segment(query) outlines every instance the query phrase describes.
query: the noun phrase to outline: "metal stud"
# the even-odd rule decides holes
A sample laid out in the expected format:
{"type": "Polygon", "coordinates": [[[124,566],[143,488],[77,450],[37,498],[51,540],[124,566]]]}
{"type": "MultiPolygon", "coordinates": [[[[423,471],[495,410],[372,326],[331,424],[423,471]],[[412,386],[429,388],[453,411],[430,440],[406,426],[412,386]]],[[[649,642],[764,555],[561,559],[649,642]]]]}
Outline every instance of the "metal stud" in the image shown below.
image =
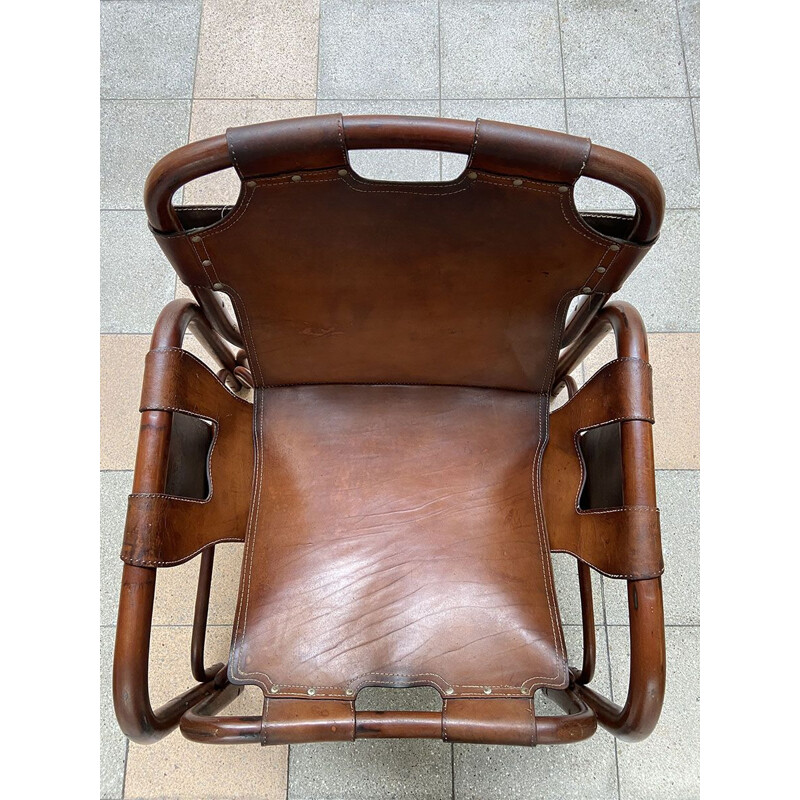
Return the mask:
{"type": "Polygon", "coordinates": [[[307,694],[310,696],[312,696],[316,694],[316,689],[312,687],[307,689],[307,694]]]}
{"type": "Polygon", "coordinates": [[[346,177],[348,175],[348,171],[345,169],[341,169],[338,171],[338,175],[342,177],[346,177]]]}
{"type": "Polygon", "coordinates": [[[201,237],[196,235],[191,237],[191,241],[197,243],[201,242],[201,237]]]}
{"type": "Polygon", "coordinates": [[[252,180],[248,181],[247,180],[246,186],[250,188],[254,188],[256,186],[256,182],[252,180]]]}
{"type": "Polygon", "coordinates": [[[483,690],[484,694],[488,695],[492,693],[492,688],[490,687],[484,687],[483,690]]]}
{"type": "Polygon", "coordinates": [[[200,263],[202,263],[202,266],[207,267],[211,266],[212,262],[209,260],[204,260],[200,263]]]}
{"type": "Polygon", "coordinates": [[[562,193],[565,193],[569,191],[569,187],[567,186],[559,186],[558,191],[562,193]]]}
{"type": "Polygon", "coordinates": [[[580,291],[584,294],[591,294],[592,290],[590,287],[583,287],[580,291]]]}
{"type": "Polygon", "coordinates": [[[520,179],[514,179],[513,184],[515,186],[521,186],[523,183],[524,182],[520,179]]]}
{"type": "Polygon", "coordinates": [[[273,685],[274,686],[271,686],[269,690],[271,694],[275,694],[278,693],[279,690],[277,686],[273,685]]]}
{"type": "Polygon", "coordinates": [[[471,180],[475,180],[478,177],[476,172],[472,172],[467,173],[467,177],[471,180]]]}
{"type": "Polygon", "coordinates": [[[354,694],[354,690],[349,688],[345,690],[345,694],[348,696],[352,696],[354,694]]]}
{"type": "Polygon", "coordinates": [[[524,686],[520,688],[523,695],[527,695],[530,693],[530,689],[527,687],[524,686]]]}
{"type": "Polygon", "coordinates": [[[298,182],[302,179],[300,175],[293,175],[290,179],[294,182],[298,182]]]}
{"type": "Polygon", "coordinates": [[[620,250],[620,246],[615,244],[612,244],[609,249],[614,252],[616,252],[620,250]]]}
{"type": "Polygon", "coordinates": [[[606,272],[606,268],[601,266],[600,266],[596,268],[596,271],[601,274],[603,274],[606,272]]]}
{"type": "Polygon", "coordinates": [[[216,291],[220,291],[224,289],[224,287],[222,283],[216,283],[211,287],[216,291]]]}
{"type": "Polygon", "coordinates": [[[448,687],[446,690],[446,694],[448,695],[452,695],[456,692],[455,691],[453,687],[448,687]]]}

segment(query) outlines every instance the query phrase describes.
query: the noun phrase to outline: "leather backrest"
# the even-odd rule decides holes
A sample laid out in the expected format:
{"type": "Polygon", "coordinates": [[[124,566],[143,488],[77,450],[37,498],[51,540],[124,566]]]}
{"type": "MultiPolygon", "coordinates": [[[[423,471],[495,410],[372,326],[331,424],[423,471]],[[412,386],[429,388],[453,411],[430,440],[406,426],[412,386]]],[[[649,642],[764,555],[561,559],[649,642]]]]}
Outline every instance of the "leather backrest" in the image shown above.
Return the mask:
{"type": "Polygon", "coordinates": [[[467,168],[457,180],[440,183],[394,183],[361,179],[351,168],[340,114],[265,123],[227,131],[230,154],[243,183],[240,198],[231,213],[209,227],[156,237],[185,283],[192,287],[215,288],[231,297],[257,386],[333,383],[415,383],[548,391],[567,308],[576,295],[615,292],[648,248],[600,234],[585,224],[575,209],[572,191],[592,147],[587,139],[479,119],[467,168]]]}

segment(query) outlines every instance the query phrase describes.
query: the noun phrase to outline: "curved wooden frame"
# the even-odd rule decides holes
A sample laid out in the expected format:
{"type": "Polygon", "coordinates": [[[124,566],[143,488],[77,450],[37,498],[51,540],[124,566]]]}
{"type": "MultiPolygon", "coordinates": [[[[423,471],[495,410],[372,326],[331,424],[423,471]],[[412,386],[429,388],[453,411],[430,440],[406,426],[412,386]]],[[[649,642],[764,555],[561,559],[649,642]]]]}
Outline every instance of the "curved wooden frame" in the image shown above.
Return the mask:
{"type": "MultiPolygon", "coordinates": [[[[197,592],[190,660],[193,677],[201,683],[156,710],[152,708],[149,693],[148,666],[152,619],[157,570],[124,564],[114,653],[113,690],[115,710],[121,729],[133,742],[146,743],[155,742],[175,729],[184,713],[199,702],[210,700],[230,702],[242,688],[228,685],[225,665],[217,664],[205,669],[203,655],[213,561],[213,546],[203,552],[197,592]]],[[[225,344],[213,331],[199,308],[188,300],[174,300],[163,309],[156,323],[151,340],[151,349],[180,347],[189,328],[219,362],[225,379],[241,388],[232,373],[239,362],[225,344]]],[[[168,411],[144,411],[141,418],[133,488],[134,493],[163,492],[166,479],[172,416],[168,411]]]]}
{"type": "MultiPolygon", "coordinates": [[[[388,115],[343,116],[343,126],[348,150],[401,148],[433,150],[470,154],[474,142],[475,121],[388,115]]],[[[157,162],[147,177],[144,195],[144,205],[150,224],[155,230],[166,233],[181,232],[182,227],[172,203],[173,196],[181,187],[193,180],[233,166],[225,135],[218,135],[177,148],[157,162]]],[[[665,195],[659,180],[647,166],[631,156],[593,143],[582,176],[610,184],[628,194],[635,204],[636,212],[629,240],[637,244],[651,243],[658,235],[664,217],[665,195]]],[[[573,343],[609,298],[601,294],[580,299],[564,329],[562,347],[573,343]]],[[[239,333],[227,318],[215,296],[209,289],[199,289],[196,298],[214,328],[222,337],[238,346],[243,346],[239,333]]]]}
{"type": "MultiPolygon", "coordinates": [[[[150,702],[147,676],[156,569],[124,565],[114,665],[114,702],[121,729],[136,742],[155,742],[179,725],[187,739],[218,743],[261,742],[264,734],[262,717],[227,717],[215,716],[242,688],[229,685],[224,664],[205,668],[203,654],[214,552],[212,546],[203,552],[196,600],[190,662],[197,685],[155,711],[150,702]]],[[[627,701],[620,707],[587,686],[593,677],[596,659],[591,575],[587,565],[578,564],[585,651],[581,670],[573,669],[570,689],[546,692],[567,712],[566,716],[536,718],[537,742],[544,744],[572,742],[592,736],[598,721],[618,738],[632,741],[646,737],[655,726],[664,699],[665,657],[661,579],[628,581],[631,652],[631,674],[627,701]]],[[[646,333],[638,312],[626,303],[606,304],[607,294],[581,300],[564,330],[562,354],[555,373],[553,394],[563,385],[574,392],[569,374],[611,329],[615,336],[618,356],[647,359],[646,333]]],[[[232,353],[226,341],[241,346],[241,339],[210,290],[203,290],[199,307],[188,301],[173,301],[164,308],[153,331],[152,348],[180,347],[189,326],[221,365],[219,377],[237,391],[250,381],[244,352],[232,353]]],[[[417,117],[369,116],[343,118],[348,146],[353,149],[410,148],[470,153],[475,129],[473,122],[417,117]]],[[[179,148],[159,161],[148,176],[144,205],[153,229],[172,233],[181,229],[172,201],[173,194],[188,181],[232,166],[225,136],[218,136],[179,148]]],[[[657,235],[664,213],[664,193],[656,177],[641,161],[593,144],[582,175],[609,183],[631,195],[637,207],[630,241],[647,244],[657,235]]],[[[621,422],[625,504],[655,506],[655,492],[651,424],[640,421],[621,422]]],[[[142,415],[133,492],[163,492],[173,415],[165,411],[145,411],[142,415]]],[[[436,712],[356,712],[356,737],[441,737],[442,713],[436,712]]]]}
{"type": "MultiPolygon", "coordinates": [[[[584,639],[584,668],[573,674],[578,694],[596,714],[599,723],[623,741],[638,741],[647,737],[655,727],[663,705],[666,677],[666,660],[662,589],[660,578],[627,581],[631,659],[628,694],[624,706],[619,706],[585,685],[594,668],[594,616],[592,611],[591,584],[588,568],[579,563],[579,570],[584,639]]],[[[610,331],[614,333],[617,357],[648,360],[647,333],[641,316],[631,304],[615,301],[604,307],[585,331],[559,358],[553,388],[554,396],[565,383],[569,391],[569,375],[610,331]]],[[[652,424],[642,421],[627,421],[620,424],[623,468],[624,501],[626,505],[656,506],[652,433],[652,424]]]]}

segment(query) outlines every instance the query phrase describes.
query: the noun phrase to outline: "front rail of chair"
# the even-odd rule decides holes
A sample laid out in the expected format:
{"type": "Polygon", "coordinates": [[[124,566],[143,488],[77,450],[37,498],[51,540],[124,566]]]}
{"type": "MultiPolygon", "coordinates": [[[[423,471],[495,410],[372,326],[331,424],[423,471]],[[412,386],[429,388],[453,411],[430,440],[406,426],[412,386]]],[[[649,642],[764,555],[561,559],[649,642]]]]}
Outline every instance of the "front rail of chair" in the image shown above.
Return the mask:
{"type": "MultiPolygon", "coordinates": [[[[463,120],[385,115],[343,116],[342,123],[347,149],[423,149],[468,154],[472,151],[476,134],[476,122],[463,120]]],[[[180,232],[182,227],[172,202],[173,195],[190,181],[234,166],[225,135],[217,135],[182,147],[168,154],[154,166],[147,178],[144,195],[144,205],[151,227],[162,233],[180,232]]],[[[637,244],[648,244],[656,238],[663,220],[665,205],[664,191],[656,176],[645,164],[628,155],[593,143],[581,175],[613,185],[630,196],[635,205],[635,217],[629,240],[637,244]]],[[[567,346],[577,338],[609,297],[603,294],[580,299],[564,331],[563,346],[567,346]]],[[[227,341],[243,346],[238,331],[230,324],[212,293],[205,290],[210,296],[197,298],[213,326],[227,341]]]]}
{"type": "MultiPolygon", "coordinates": [[[[660,577],[627,581],[630,646],[630,676],[627,699],[622,707],[587,686],[576,686],[577,692],[596,714],[600,724],[623,741],[638,741],[647,737],[655,727],[663,705],[666,677],[666,661],[662,589],[660,577]]],[[[614,335],[617,357],[649,360],[645,327],[641,317],[634,307],[624,302],[614,302],[606,305],[576,341],[563,352],[557,366],[552,393],[569,381],[569,375],[610,331],[614,335]]],[[[620,426],[623,472],[623,499],[626,506],[656,506],[652,433],[652,426],[648,421],[624,421],[620,426]]]]}
{"type": "MultiPolygon", "coordinates": [[[[131,739],[140,743],[152,743],[176,729],[182,715],[190,708],[205,700],[229,702],[241,689],[228,684],[224,664],[216,664],[206,669],[203,663],[203,654],[213,560],[213,547],[203,553],[197,593],[190,659],[193,676],[200,683],[154,711],[150,700],[148,674],[151,631],[157,569],[124,563],[123,569],[114,655],[113,690],[115,710],[121,729],[131,739]]],[[[142,412],[134,476],[133,493],[163,493],[166,479],[172,417],[169,411],[150,410],[142,412]]],[[[181,347],[187,330],[191,329],[227,372],[232,374],[237,362],[234,356],[212,330],[197,306],[187,300],[173,300],[161,312],[151,339],[152,349],[181,347]]]]}

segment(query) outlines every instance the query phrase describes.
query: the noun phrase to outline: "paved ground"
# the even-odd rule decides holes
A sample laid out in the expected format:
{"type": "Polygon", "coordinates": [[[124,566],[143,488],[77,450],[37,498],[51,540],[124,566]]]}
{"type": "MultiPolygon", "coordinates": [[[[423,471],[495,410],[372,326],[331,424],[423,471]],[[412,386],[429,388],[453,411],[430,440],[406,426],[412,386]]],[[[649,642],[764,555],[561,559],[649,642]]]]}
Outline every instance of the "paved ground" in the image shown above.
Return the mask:
{"type": "MultiPolygon", "coordinates": [[[[698,232],[699,228],[699,3],[686,0],[424,0],[102,0],[101,345],[102,395],[101,467],[102,667],[102,797],[315,798],[692,798],[699,794],[698,406],[699,328],[698,232]],[[110,675],[120,564],[117,557],[134,460],[142,360],[157,312],[177,292],[175,277],[147,231],[141,198],[144,176],[160,155],[190,140],[222,132],[229,125],[337,110],[493,118],[582,134],[640,157],[656,171],[665,186],[669,208],[662,238],[621,295],[637,304],[648,325],[655,376],[657,473],[667,568],[664,579],[669,668],[666,706],[657,730],[644,744],[620,745],[603,732],[584,744],[531,750],[395,741],[279,748],[202,748],[174,735],[148,749],[128,743],[118,730],[110,705],[110,675]]],[[[189,684],[188,655],[196,562],[160,574],[152,657],[156,703],[189,684]]],[[[619,699],[626,689],[627,628],[622,585],[598,578],[600,677],[619,699]]],[[[354,166],[370,177],[436,179],[460,172],[459,159],[428,153],[355,156],[354,166]]],[[[223,661],[229,644],[240,546],[220,547],[208,648],[223,661]]],[[[558,555],[559,588],[570,648],[579,647],[579,608],[568,595],[576,580],[558,555]]],[[[186,188],[186,200],[206,202],[235,197],[231,181],[216,177],[186,188]]],[[[588,185],[581,196],[584,208],[625,208],[625,199],[588,185]]],[[[244,713],[260,713],[259,697],[248,695],[236,705],[244,713]]],[[[418,690],[414,699],[421,709],[432,702],[430,690],[418,690]]],[[[364,704],[392,702],[374,689],[364,704]]]]}

